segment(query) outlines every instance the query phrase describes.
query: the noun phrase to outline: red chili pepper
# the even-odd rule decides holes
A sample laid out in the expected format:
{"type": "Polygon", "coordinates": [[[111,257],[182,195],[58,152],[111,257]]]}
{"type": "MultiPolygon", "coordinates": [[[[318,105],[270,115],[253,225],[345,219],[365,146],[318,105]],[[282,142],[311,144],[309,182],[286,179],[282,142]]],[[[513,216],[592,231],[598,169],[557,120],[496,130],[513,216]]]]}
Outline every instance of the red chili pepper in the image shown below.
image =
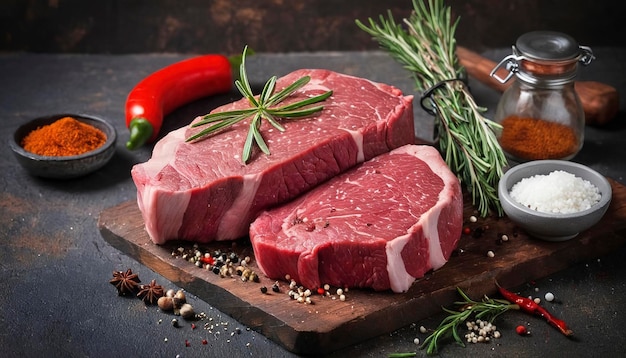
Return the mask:
{"type": "Polygon", "coordinates": [[[130,131],[130,138],[126,145],[130,149],[135,149],[148,142],[154,141],[157,137],[164,117],[178,107],[182,105],[204,97],[220,93],[226,93],[232,88],[233,82],[232,68],[229,58],[221,55],[212,54],[195,57],[175,63],[153,73],[138,83],[129,94],[126,101],[126,124],[130,131]]]}
{"type": "Polygon", "coordinates": [[[565,322],[555,317],[544,308],[536,303],[532,299],[520,296],[505,289],[496,283],[499,292],[506,300],[519,306],[522,311],[535,315],[542,316],[548,323],[556,328],[566,336],[572,336],[573,332],[567,325],[565,322]]]}

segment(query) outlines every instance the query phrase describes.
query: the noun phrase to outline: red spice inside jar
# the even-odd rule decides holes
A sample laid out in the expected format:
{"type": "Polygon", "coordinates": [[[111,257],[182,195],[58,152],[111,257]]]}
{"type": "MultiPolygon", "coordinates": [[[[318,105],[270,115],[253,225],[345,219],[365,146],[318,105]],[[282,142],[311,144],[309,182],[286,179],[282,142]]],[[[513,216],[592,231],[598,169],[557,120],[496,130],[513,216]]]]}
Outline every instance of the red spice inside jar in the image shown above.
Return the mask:
{"type": "Polygon", "coordinates": [[[545,159],[557,159],[564,158],[575,153],[579,146],[577,137],[573,130],[567,126],[562,124],[535,118],[513,116],[509,116],[502,121],[502,133],[500,139],[500,143],[504,151],[516,157],[530,160],[545,159]]]}

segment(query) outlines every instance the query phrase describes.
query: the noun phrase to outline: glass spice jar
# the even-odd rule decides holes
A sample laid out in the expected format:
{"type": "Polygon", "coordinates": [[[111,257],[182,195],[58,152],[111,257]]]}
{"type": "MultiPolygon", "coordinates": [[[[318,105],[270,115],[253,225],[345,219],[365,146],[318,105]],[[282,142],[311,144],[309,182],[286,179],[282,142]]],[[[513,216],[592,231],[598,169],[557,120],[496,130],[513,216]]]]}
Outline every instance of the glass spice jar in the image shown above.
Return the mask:
{"type": "Polygon", "coordinates": [[[498,140],[504,152],[510,160],[518,162],[543,159],[554,159],[569,160],[579,152],[583,145],[585,120],[584,113],[580,100],[574,89],[574,78],[576,77],[578,62],[587,65],[595,58],[590,48],[580,45],[571,37],[563,33],[548,31],[535,31],[521,35],[512,47],[513,54],[506,57],[492,70],[491,76],[504,84],[515,75],[516,79],[503,93],[496,110],[494,120],[502,126],[502,130],[497,134],[498,140]],[[495,72],[503,66],[510,72],[505,78],[499,77],[495,72]]]}

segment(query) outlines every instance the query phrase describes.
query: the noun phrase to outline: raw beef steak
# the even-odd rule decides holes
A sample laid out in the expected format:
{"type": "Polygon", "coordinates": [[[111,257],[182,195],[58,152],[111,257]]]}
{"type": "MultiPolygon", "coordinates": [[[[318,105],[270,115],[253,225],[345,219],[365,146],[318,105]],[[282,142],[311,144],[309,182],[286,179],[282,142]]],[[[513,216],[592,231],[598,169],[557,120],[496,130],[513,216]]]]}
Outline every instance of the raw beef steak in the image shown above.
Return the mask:
{"type": "MultiPolygon", "coordinates": [[[[400,90],[391,86],[325,70],[298,70],[278,80],[277,91],[305,75],[311,76],[311,81],[282,103],[299,100],[331,90],[334,94],[322,103],[324,110],[313,116],[299,119],[281,120],[286,132],[280,132],[267,123],[263,124],[261,131],[272,154],[268,156],[257,150],[247,165],[242,164],[241,155],[248,129],[248,122],[243,122],[204,140],[186,144],[185,139],[204,127],[194,128],[184,127],[168,134],[156,144],[150,161],[134,166],[131,173],[138,192],[138,204],[143,216],[146,229],[153,242],[160,244],[173,239],[201,242],[234,239],[247,236],[250,224],[260,211],[292,199],[317,185],[365,160],[403,145],[414,142],[412,96],[403,96],[400,90]]],[[[247,100],[243,99],[215,110],[220,111],[249,107],[247,100]]]]}
{"type": "Polygon", "coordinates": [[[415,280],[430,270],[439,268],[447,262],[461,235],[463,206],[461,187],[457,177],[450,171],[435,148],[428,146],[407,145],[372,159],[336,177],[287,204],[264,212],[250,225],[250,237],[258,265],[267,276],[278,280],[289,274],[299,284],[312,289],[328,284],[338,287],[354,287],[405,292],[415,280]]]}

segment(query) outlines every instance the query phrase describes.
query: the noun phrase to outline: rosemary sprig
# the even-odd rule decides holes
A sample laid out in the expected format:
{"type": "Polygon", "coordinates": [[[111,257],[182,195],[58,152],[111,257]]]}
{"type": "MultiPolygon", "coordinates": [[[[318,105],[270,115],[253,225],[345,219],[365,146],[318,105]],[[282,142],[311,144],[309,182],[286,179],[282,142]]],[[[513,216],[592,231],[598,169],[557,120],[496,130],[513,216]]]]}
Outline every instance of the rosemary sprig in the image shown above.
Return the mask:
{"type": "Polygon", "coordinates": [[[452,22],[450,8],[443,5],[443,0],[429,0],[427,8],[425,1],[413,0],[413,11],[409,19],[404,19],[403,23],[396,23],[390,11],[386,18],[381,15],[377,24],[371,17],[368,26],[356,19],[356,25],[369,34],[398,62],[411,72],[419,89],[426,90],[441,85],[438,90],[432,92],[431,99],[436,114],[435,127],[440,151],[447,164],[471,194],[473,205],[477,207],[482,216],[487,216],[491,207],[501,216],[503,212],[497,194],[497,185],[507,161],[493,130],[499,130],[500,125],[482,116],[485,109],[477,105],[467,87],[460,81],[449,81],[462,77],[464,70],[459,64],[455,52],[456,41],[454,35],[459,20],[452,22]]]}
{"type": "Polygon", "coordinates": [[[311,115],[323,109],[322,105],[314,106],[310,105],[323,101],[332,95],[333,91],[328,91],[322,94],[289,104],[279,105],[282,101],[307,84],[310,80],[309,76],[302,77],[293,83],[276,93],[275,93],[277,77],[273,76],[266,82],[260,95],[256,98],[250,86],[245,68],[246,46],[243,51],[239,72],[239,79],[235,81],[235,85],[244,98],[248,99],[251,107],[249,108],[207,114],[199,121],[193,124],[192,127],[210,125],[201,131],[187,138],[186,142],[195,141],[205,138],[251,117],[248,133],[243,147],[242,160],[245,165],[251,157],[253,146],[255,142],[265,155],[270,155],[270,151],[262,135],[260,130],[263,119],[267,120],[271,125],[281,132],[286,130],[278,121],[282,118],[299,118],[311,115]]]}
{"type": "Polygon", "coordinates": [[[441,340],[451,335],[458,344],[465,346],[464,342],[458,332],[458,327],[471,318],[485,320],[492,323],[500,315],[511,309],[519,309],[519,306],[511,303],[505,300],[488,298],[487,295],[483,297],[482,301],[475,301],[470,298],[458,287],[457,291],[464,300],[453,303],[461,308],[457,310],[448,309],[444,307],[443,310],[449,315],[444,318],[435,331],[426,338],[421,346],[422,349],[426,348],[426,353],[430,355],[438,353],[438,347],[441,340]]]}

